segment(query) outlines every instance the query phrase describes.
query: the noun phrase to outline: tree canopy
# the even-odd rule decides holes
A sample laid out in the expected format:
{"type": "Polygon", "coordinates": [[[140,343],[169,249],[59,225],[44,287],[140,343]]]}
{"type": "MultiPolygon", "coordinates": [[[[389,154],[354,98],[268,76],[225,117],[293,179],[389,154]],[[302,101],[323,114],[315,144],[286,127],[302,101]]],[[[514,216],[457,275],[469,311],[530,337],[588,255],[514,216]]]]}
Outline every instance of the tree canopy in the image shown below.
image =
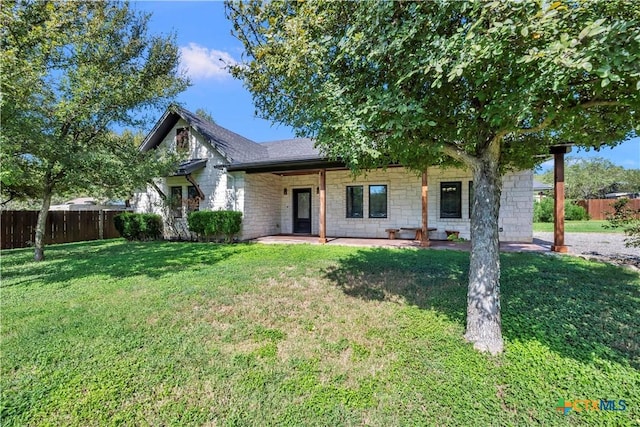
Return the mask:
{"type": "Polygon", "coordinates": [[[206,109],[202,108],[198,108],[197,110],[196,108],[195,114],[202,119],[209,121],[211,123],[215,123],[215,120],[210,112],[206,109]]]}
{"type": "Polygon", "coordinates": [[[638,9],[634,1],[596,2],[423,2],[269,2],[227,3],[227,10],[235,25],[235,32],[247,49],[246,61],[233,69],[252,91],[259,112],[270,119],[294,126],[302,135],[315,137],[321,149],[359,165],[365,158],[372,165],[385,165],[390,159],[420,169],[445,154],[461,159],[478,154],[496,136],[501,140],[501,165],[528,168],[541,161],[535,156],[548,154],[548,146],[569,141],[586,146],[614,145],[638,130],[637,104],[640,85],[638,9]]]}
{"type": "Polygon", "coordinates": [[[472,2],[447,1],[411,2],[254,1],[226,3],[226,11],[247,51],[243,62],[232,68],[234,75],[244,80],[262,117],[293,126],[300,135],[314,137],[319,148],[330,156],[344,159],[354,171],[396,163],[421,171],[432,165],[455,163],[471,169],[474,179],[474,196],[471,223],[471,248],[466,336],[479,350],[502,351],[499,289],[498,216],[502,174],[509,169],[530,168],[546,159],[551,145],[570,142],[585,146],[614,145],[640,131],[638,116],[640,81],[640,10],[635,1],[585,2],[574,1],[472,2]]]}
{"type": "Polygon", "coordinates": [[[5,195],[21,197],[39,197],[43,202],[36,237],[36,258],[42,259],[42,232],[52,194],[56,192],[100,188],[107,192],[125,192],[167,167],[167,162],[159,161],[158,153],[143,154],[138,151],[131,133],[117,134],[113,129],[139,127],[146,122],[145,114],[166,106],[189,83],[178,71],[179,53],[173,37],[152,36],[147,33],[148,16],[132,10],[127,3],[115,2],[12,1],[2,4],[2,98],[1,104],[2,124],[2,190],[5,195]]]}
{"type": "MultiPolygon", "coordinates": [[[[566,159],[565,174],[565,198],[570,199],[604,199],[607,193],[622,192],[640,193],[640,169],[626,169],[600,157],[589,159],[580,159],[569,157],[566,159]]],[[[540,180],[546,183],[553,183],[553,171],[550,170],[540,175],[540,180]]]]}

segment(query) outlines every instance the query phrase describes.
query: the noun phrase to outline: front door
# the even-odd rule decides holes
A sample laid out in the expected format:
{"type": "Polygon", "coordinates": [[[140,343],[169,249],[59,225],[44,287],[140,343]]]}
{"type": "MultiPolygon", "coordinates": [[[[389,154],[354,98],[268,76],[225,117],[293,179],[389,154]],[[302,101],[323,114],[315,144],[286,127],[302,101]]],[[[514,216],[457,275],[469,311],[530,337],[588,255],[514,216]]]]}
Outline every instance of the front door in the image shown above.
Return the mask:
{"type": "Polygon", "coordinates": [[[311,234],[311,189],[293,189],[293,233],[300,233],[311,234]]]}

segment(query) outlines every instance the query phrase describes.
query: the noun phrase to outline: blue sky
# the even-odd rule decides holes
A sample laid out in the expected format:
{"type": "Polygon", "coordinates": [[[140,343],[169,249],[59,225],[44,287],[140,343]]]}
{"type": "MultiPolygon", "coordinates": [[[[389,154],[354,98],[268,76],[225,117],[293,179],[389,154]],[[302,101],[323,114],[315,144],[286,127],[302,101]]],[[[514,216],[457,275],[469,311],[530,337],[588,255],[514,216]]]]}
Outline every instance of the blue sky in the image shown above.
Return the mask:
{"type": "MultiPolygon", "coordinates": [[[[231,63],[240,60],[243,50],[242,44],[231,35],[231,26],[224,16],[224,6],[222,2],[194,1],[140,1],[132,3],[135,8],[152,14],[149,25],[150,33],[154,34],[175,32],[181,52],[181,61],[192,82],[192,86],[180,95],[177,100],[186,108],[193,111],[201,107],[210,113],[218,124],[255,141],[260,142],[291,138],[295,136],[293,130],[286,126],[272,124],[268,121],[256,117],[251,95],[238,80],[232,78],[224,69],[224,62],[231,63]]],[[[640,168],[640,138],[635,138],[612,149],[604,148],[598,152],[579,150],[574,148],[570,156],[582,158],[603,157],[625,168],[640,168]]]]}

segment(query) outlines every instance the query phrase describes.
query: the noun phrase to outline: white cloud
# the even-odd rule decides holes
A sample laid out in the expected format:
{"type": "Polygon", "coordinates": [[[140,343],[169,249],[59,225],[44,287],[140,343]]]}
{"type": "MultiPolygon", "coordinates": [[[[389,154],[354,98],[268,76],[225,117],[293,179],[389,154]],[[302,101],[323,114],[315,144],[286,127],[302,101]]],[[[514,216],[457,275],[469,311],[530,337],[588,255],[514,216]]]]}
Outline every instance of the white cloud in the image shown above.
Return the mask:
{"type": "Polygon", "coordinates": [[[180,47],[181,61],[181,66],[190,78],[194,79],[223,79],[230,75],[226,67],[230,65],[235,65],[237,62],[229,53],[204,47],[192,42],[187,46],[180,47]]]}

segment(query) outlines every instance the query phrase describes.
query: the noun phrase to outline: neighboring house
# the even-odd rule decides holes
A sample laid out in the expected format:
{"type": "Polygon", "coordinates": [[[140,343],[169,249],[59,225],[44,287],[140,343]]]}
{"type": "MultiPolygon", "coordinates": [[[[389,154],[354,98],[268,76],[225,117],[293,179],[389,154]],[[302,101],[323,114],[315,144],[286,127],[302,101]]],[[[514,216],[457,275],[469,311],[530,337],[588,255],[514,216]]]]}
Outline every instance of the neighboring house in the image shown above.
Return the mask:
{"type": "Polygon", "coordinates": [[[534,179],[533,178],[532,187],[533,193],[533,197],[534,201],[538,201],[539,202],[547,195],[549,191],[553,190],[553,186],[548,184],[543,183],[534,179]]]}
{"type": "Polygon", "coordinates": [[[128,209],[124,201],[108,201],[100,204],[96,199],[87,197],[77,198],[58,205],[51,205],[49,209],[51,211],[77,211],[110,210],[124,210],[128,209]]]}
{"type": "MultiPolygon", "coordinates": [[[[156,179],[146,190],[134,194],[133,203],[137,212],[155,212],[164,216],[167,237],[186,234],[186,216],[190,210],[235,210],[243,212],[242,240],[277,234],[303,234],[322,235],[322,227],[327,237],[387,238],[387,229],[421,228],[422,210],[422,176],[401,167],[374,170],[354,178],[344,164],[326,159],[314,147],[313,140],[301,138],[259,144],[213,123],[209,122],[182,108],[173,105],[160,119],[141,145],[141,151],[162,147],[172,150],[185,150],[188,159],[172,176],[156,179]]],[[[436,228],[429,235],[431,239],[446,239],[445,229],[459,231],[461,238],[470,238],[470,195],[472,191],[472,176],[469,170],[433,167],[427,173],[428,190],[427,201],[428,228],[436,228]]],[[[501,241],[532,241],[532,205],[531,201],[533,172],[528,170],[507,174],[503,179],[499,224],[501,241]]],[[[399,237],[413,237],[411,230],[399,237]]]]}
{"type": "Polygon", "coordinates": [[[608,199],[619,199],[621,198],[636,199],[640,198],[640,193],[626,192],[615,192],[613,193],[609,193],[605,194],[605,198],[608,199]]]}

